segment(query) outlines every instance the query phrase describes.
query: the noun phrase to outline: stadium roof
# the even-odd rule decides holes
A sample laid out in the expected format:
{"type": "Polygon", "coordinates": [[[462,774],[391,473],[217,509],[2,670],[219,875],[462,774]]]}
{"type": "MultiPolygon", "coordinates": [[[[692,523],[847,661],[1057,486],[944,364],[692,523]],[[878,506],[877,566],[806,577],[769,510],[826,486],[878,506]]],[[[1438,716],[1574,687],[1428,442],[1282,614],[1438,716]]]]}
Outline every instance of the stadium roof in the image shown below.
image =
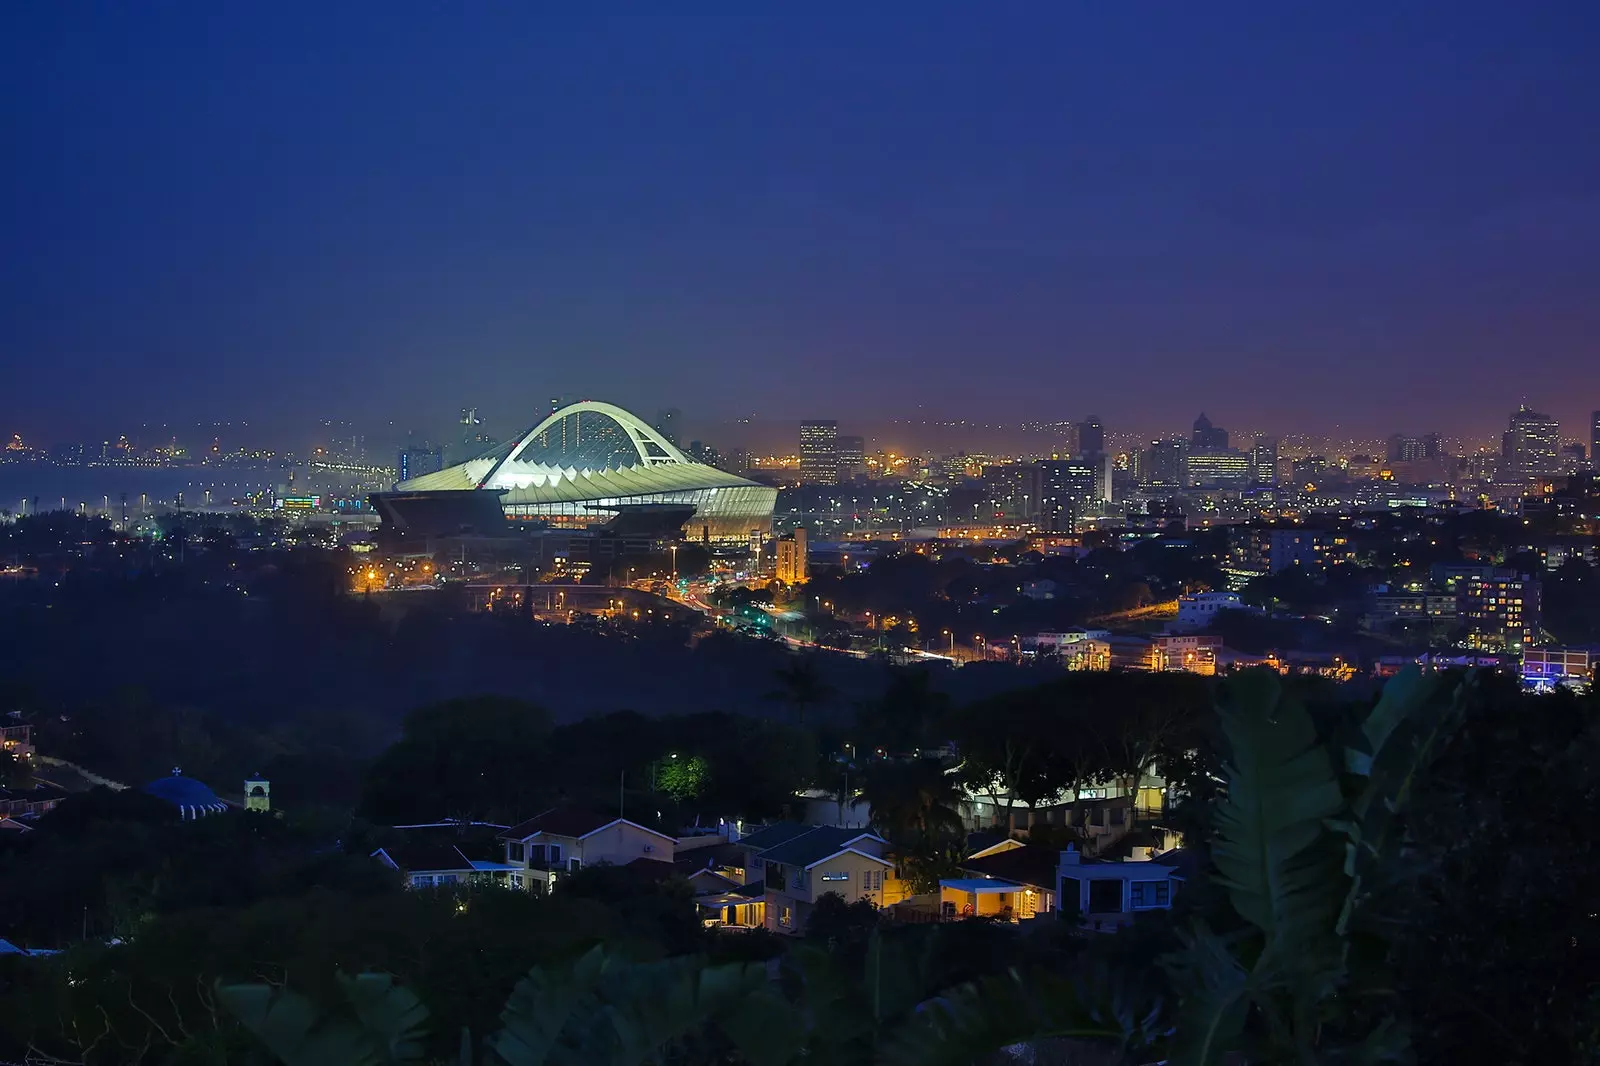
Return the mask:
{"type": "Polygon", "coordinates": [[[399,483],[400,491],[488,489],[507,491],[506,503],[525,504],[562,503],[711,488],[762,487],[756,482],[690,459],[662,435],[625,409],[596,401],[583,401],[552,413],[529,430],[468,461],[399,483]]]}

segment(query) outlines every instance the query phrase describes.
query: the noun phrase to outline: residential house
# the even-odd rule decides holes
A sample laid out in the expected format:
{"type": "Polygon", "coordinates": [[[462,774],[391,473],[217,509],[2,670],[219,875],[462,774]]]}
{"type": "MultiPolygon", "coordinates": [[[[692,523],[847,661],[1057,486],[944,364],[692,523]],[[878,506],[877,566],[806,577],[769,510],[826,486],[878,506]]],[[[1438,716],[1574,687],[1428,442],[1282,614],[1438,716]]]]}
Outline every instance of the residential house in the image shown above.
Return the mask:
{"type": "Polygon", "coordinates": [[[683,851],[686,841],[680,837],[678,854],[673,864],[676,875],[687,881],[691,888],[703,922],[709,928],[745,930],[765,927],[764,884],[758,876],[751,884],[747,882],[746,852],[738,842],[707,845],[683,851]]]}
{"type": "Polygon", "coordinates": [[[817,899],[832,891],[850,904],[863,899],[881,907],[899,901],[905,891],[894,877],[894,862],[885,856],[886,840],[868,831],[830,827],[812,827],[758,853],[764,872],[764,900],[766,929],[793,934],[803,933],[817,899]]]}
{"type": "Polygon", "coordinates": [[[940,917],[946,920],[962,917],[989,917],[1013,920],[1023,920],[1054,911],[1059,850],[1015,840],[1005,840],[969,855],[960,865],[963,877],[940,880],[940,917]]]}
{"type": "Polygon", "coordinates": [[[627,865],[641,858],[669,864],[674,861],[676,839],[626,819],[573,808],[554,808],[508,829],[498,836],[505,846],[504,861],[521,874],[523,888],[541,894],[551,891],[560,876],[596,864],[627,865]]]}
{"type": "Polygon", "coordinates": [[[435,835],[432,839],[420,838],[380,847],[370,854],[386,866],[401,873],[407,888],[422,889],[460,885],[480,885],[491,884],[520,888],[520,871],[503,861],[501,851],[493,840],[444,839],[435,835]]]}
{"type": "Polygon", "coordinates": [[[1191,858],[1183,849],[1169,851],[1141,861],[1088,858],[1070,845],[1060,856],[1057,883],[1057,897],[1061,910],[1069,912],[1076,910],[1083,926],[1099,931],[1111,931],[1132,921],[1135,915],[1144,911],[1170,909],[1175,895],[1188,876],[1191,858]]]}
{"type": "Polygon", "coordinates": [[[55,785],[35,784],[30,787],[18,788],[0,788],[0,818],[31,820],[52,810],[67,793],[55,785]]]}
{"type": "Polygon", "coordinates": [[[992,830],[1007,836],[1029,833],[1035,825],[1074,827],[1091,843],[1091,850],[1113,842],[1140,824],[1149,824],[1162,818],[1165,807],[1165,782],[1159,777],[1145,775],[1134,788],[1131,777],[1108,780],[1065,791],[1051,801],[1032,806],[1018,800],[1007,806],[1004,790],[996,794],[967,792],[962,806],[964,820],[969,830],[992,830]]]}
{"type": "Polygon", "coordinates": [[[816,825],[790,821],[778,821],[765,826],[739,838],[734,844],[741,857],[737,864],[743,871],[742,884],[760,883],[764,876],[764,868],[760,856],[766,851],[811,831],[816,825]]]}

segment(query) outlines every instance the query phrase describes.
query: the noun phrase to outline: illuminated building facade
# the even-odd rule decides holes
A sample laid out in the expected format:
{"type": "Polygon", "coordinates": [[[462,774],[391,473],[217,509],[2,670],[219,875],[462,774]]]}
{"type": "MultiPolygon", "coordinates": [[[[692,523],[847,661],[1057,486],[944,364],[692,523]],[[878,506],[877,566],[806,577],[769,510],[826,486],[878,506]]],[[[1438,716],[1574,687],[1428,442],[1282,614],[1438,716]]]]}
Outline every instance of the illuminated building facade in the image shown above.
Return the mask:
{"type": "Polygon", "coordinates": [[[1275,573],[1294,567],[1317,569],[1344,559],[1349,550],[1347,538],[1327,531],[1294,526],[1267,527],[1253,526],[1237,526],[1230,529],[1230,564],[1239,570],[1256,574],[1275,573]]]}
{"type": "Polygon", "coordinates": [[[586,528],[604,522],[620,509],[693,506],[692,516],[683,524],[683,535],[691,541],[746,545],[753,530],[769,530],[778,490],[690,459],[660,433],[626,410],[609,404],[585,400],[552,413],[529,430],[475,458],[435,472],[402,480],[395,493],[450,498],[454,493],[481,492],[497,494],[507,520],[536,521],[553,527],[586,528]]]}
{"type": "Polygon", "coordinates": [[[1139,476],[1141,487],[1148,489],[1182,489],[1187,483],[1187,475],[1189,444],[1181,439],[1153,441],[1150,447],[1141,457],[1139,476]]]}
{"type": "Polygon", "coordinates": [[[786,585],[797,585],[805,583],[808,576],[807,540],[806,528],[802,526],[796,528],[793,534],[779,539],[776,543],[776,579],[786,585]]]}
{"type": "Polygon", "coordinates": [[[1242,488],[1250,486],[1255,480],[1255,469],[1249,454],[1229,449],[1197,449],[1191,450],[1187,458],[1186,469],[1187,483],[1190,487],[1211,488],[1242,488]]]}
{"type": "Polygon", "coordinates": [[[1100,497],[1100,476],[1095,464],[1081,460],[1051,460],[1038,463],[1039,518],[1044,529],[1053,532],[1075,532],[1077,518],[1100,497]]]}
{"type": "Polygon", "coordinates": [[[1443,453],[1441,440],[1438,434],[1429,434],[1418,437],[1395,434],[1388,439],[1387,458],[1389,462],[1412,462],[1439,458],[1443,453]]]}
{"type": "Polygon", "coordinates": [[[800,472],[802,481],[809,484],[836,485],[839,479],[839,440],[837,422],[832,420],[805,421],[800,425],[799,446],[800,472]]]}
{"type": "Polygon", "coordinates": [[[1524,481],[1557,476],[1561,471],[1559,452],[1561,441],[1559,422],[1549,416],[1523,407],[1510,416],[1508,429],[1503,438],[1502,451],[1502,481],[1524,481]]]}
{"type": "Polygon", "coordinates": [[[1541,587],[1538,581],[1511,571],[1496,570],[1488,574],[1468,577],[1458,586],[1458,621],[1467,628],[1470,641],[1478,647],[1519,649],[1533,641],[1539,631],[1541,599],[1541,587]]]}
{"type": "Polygon", "coordinates": [[[1251,460],[1254,484],[1267,486],[1276,485],[1278,481],[1278,442],[1276,438],[1262,436],[1256,438],[1251,454],[1251,460]]]}

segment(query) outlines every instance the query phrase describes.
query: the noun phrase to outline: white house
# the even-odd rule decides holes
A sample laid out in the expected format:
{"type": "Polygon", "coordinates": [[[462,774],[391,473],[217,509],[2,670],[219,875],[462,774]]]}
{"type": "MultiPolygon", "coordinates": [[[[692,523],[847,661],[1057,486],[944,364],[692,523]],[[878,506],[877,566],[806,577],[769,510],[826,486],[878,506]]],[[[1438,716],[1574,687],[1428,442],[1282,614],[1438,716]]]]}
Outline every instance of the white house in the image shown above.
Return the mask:
{"type": "Polygon", "coordinates": [[[505,845],[505,862],[513,868],[511,884],[542,894],[553,888],[560,874],[599,864],[624,865],[643,859],[672,864],[677,841],[672,837],[619,817],[568,808],[555,808],[517,825],[498,835],[505,845]]]}
{"type": "Polygon", "coordinates": [[[1142,861],[1090,859],[1070,846],[1061,853],[1057,879],[1057,899],[1062,910],[1069,911],[1076,905],[1083,926],[1096,930],[1113,931],[1142,911],[1170,909],[1179,887],[1186,881],[1190,858],[1181,848],[1142,861]]]}

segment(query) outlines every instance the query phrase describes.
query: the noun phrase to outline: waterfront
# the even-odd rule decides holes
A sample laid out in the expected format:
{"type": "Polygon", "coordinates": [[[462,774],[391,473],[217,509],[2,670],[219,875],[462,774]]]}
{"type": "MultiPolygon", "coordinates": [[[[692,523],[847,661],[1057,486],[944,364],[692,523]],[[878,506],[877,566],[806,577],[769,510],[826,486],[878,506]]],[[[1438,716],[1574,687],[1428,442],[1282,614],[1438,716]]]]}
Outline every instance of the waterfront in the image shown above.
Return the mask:
{"type": "Polygon", "coordinates": [[[361,489],[351,485],[349,477],[328,471],[312,471],[262,465],[215,467],[72,466],[43,463],[0,464],[0,510],[14,514],[63,509],[114,512],[125,496],[130,509],[138,509],[142,500],[149,509],[178,506],[180,494],[184,508],[241,506],[262,492],[283,492],[294,476],[292,492],[331,493],[361,489]]]}

